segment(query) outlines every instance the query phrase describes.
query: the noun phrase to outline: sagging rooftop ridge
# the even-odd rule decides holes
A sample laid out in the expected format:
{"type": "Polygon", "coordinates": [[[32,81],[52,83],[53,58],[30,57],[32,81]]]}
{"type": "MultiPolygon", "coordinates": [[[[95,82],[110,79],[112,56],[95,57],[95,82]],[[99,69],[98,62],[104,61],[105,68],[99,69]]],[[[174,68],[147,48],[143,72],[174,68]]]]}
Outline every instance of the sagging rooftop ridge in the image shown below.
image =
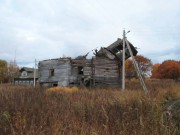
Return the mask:
{"type": "MultiPolygon", "coordinates": [[[[39,62],[39,82],[41,85],[52,86],[106,86],[115,86],[120,87],[121,85],[121,74],[122,60],[123,40],[119,38],[117,38],[119,39],[107,47],[102,47],[98,50],[95,50],[94,55],[91,59],[86,59],[87,55],[83,56],[77,56],[79,57],[73,59],[69,57],[67,58],[61,58],[45,60],[39,62]]],[[[128,41],[132,51],[133,55],[136,56],[138,52],[134,46],[128,41]]],[[[130,55],[126,45],[125,50],[125,59],[129,59],[130,55]]]]}

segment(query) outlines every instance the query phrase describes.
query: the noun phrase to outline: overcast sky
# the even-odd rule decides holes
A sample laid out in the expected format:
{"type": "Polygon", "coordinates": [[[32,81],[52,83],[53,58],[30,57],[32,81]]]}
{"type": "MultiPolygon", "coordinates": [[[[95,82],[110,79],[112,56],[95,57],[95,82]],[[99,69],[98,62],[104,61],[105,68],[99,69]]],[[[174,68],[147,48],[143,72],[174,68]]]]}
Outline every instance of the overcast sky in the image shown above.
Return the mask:
{"type": "Polygon", "coordinates": [[[9,61],[13,60],[15,58],[17,62],[20,66],[32,66],[35,57],[38,61],[46,59],[57,58],[64,56],[76,57],[79,55],[83,55],[95,48],[103,46],[106,47],[118,39],[116,38],[122,38],[122,33],[123,29],[132,31],[126,35],[128,39],[132,44],[141,49],[138,49],[139,55],[143,55],[151,59],[153,63],[162,62],[163,60],[170,59],[180,60],[180,0],[0,0],[0,58],[9,61]]]}

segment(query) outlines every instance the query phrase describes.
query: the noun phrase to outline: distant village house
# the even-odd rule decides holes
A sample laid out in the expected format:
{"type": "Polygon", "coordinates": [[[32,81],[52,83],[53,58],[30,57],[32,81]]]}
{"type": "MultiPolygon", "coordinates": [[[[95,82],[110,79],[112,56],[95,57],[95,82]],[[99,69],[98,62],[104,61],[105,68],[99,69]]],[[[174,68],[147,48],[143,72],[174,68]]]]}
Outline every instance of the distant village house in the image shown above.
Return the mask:
{"type": "MultiPolygon", "coordinates": [[[[19,85],[33,85],[34,83],[34,68],[33,68],[24,67],[20,69],[19,72],[19,76],[16,78],[14,78],[14,84],[19,85]]],[[[36,68],[35,80],[37,83],[38,79],[38,71],[36,68]]]]}

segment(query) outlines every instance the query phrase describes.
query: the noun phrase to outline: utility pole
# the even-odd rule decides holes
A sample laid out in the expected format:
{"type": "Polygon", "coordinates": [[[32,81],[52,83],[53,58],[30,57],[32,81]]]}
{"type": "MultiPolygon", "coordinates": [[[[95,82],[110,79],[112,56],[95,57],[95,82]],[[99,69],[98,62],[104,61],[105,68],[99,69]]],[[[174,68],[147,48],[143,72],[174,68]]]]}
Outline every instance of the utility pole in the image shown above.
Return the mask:
{"type": "Polygon", "coordinates": [[[124,92],[125,88],[125,37],[126,39],[125,34],[125,30],[123,30],[123,47],[122,60],[122,89],[124,92]]]}
{"type": "Polygon", "coordinates": [[[35,59],[34,72],[34,89],[36,85],[36,59],[35,59]]]}

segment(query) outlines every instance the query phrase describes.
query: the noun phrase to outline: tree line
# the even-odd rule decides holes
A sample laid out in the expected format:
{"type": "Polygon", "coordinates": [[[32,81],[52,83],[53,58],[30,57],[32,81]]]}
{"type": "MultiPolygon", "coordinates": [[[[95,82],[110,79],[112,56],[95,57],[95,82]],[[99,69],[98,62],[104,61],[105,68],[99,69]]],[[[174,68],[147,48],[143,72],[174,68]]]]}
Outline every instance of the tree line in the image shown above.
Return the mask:
{"type": "MultiPolygon", "coordinates": [[[[135,58],[137,64],[144,78],[145,77],[160,79],[171,79],[178,80],[180,77],[180,61],[172,60],[166,60],[161,63],[159,63],[153,64],[151,60],[150,59],[146,57],[141,55],[136,55],[135,58]]],[[[12,62],[8,62],[4,60],[0,60],[0,83],[4,83],[13,82],[13,78],[16,77],[18,77],[19,73],[19,68],[16,63],[17,62],[10,61],[12,62]]],[[[137,78],[137,75],[133,65],[132,59],[127,59],[129,60],[126,60],[125,64],[126,78],[129,79],[133,78],[137,78]]]]}
{"type": "MultiPolygon", "coordinates": [[[[153,64],[152,61],[148,58],[141,55],[136,55],[135,58],[137,64],[140,70],[142,75],[145,77],[147,77],[159,79],[171,79],[178,80],[180,77],[180,61],[172,60],[166,60],[161,63],[159,63],[153,64]]],[[[129,80],[130,79],[134,77],[137,78],[137,75],[133,65],[132,59],[128,59],[125,64],[126,70],[126,76],[129,80]]]]}
{"type": "Polygon", "coordinates": [[[153,65],[152,72],[152,76],[150,77],[154,78],[163,79],[163,78],[170,79],[178,80],[180,77],[180,61],[170,60],[166,60],[160,64],[158,63],[153,65]]]}
{"type": "Polygon", "coordinates": [[[0,60],[0,83],[6,83],[13,82],[13,78],[18,76],[19,74],[19,68],[16,63],[14,60],[14,62],[12,61],[8,62],[4,60],[0,60]]]}

